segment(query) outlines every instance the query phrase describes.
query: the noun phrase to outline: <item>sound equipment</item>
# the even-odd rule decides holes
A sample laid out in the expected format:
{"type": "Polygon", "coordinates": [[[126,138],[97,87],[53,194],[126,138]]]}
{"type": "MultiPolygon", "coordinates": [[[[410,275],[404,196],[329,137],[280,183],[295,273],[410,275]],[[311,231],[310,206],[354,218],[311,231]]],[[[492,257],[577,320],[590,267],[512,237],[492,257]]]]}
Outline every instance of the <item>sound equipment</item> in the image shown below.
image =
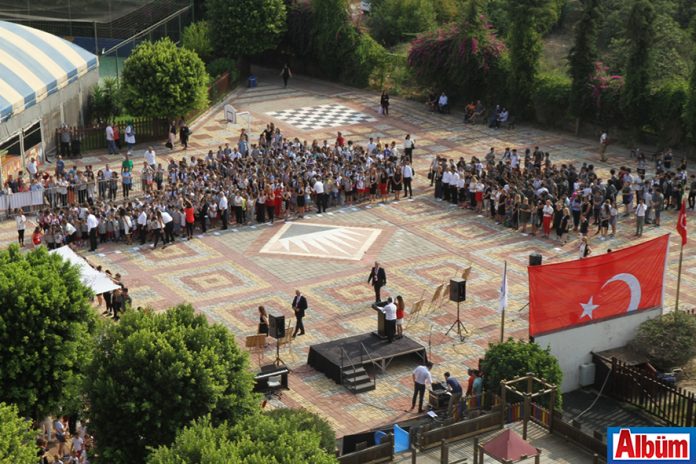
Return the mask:
{"type": "Polygon", "coordinates": [[[457,302],[466,301],[466,281],[462,279],[450,279],[450,301],[457,302]]]}
{"type": "Polygon", "coordinates": [[[538,253],[533,253],[529,255],[529,265],[532,266],[541,265],[542,263],[542,255],[538,253]]]}
{"type": "Polygon", "coordinates": [[[281,339],[285,337],[285,317],[281,315],[282,316],[277,316],[269,315],[269,336],[273,338],[281,339]]]}

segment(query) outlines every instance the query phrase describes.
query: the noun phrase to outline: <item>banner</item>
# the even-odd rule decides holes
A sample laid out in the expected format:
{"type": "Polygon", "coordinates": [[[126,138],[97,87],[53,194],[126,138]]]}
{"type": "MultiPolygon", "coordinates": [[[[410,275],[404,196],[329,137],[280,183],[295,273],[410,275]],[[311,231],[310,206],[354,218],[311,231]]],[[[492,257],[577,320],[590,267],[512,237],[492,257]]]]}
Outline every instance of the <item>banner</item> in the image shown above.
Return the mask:
{"type": "Polygon", "coordinates": [[[529,283],[529,335],[534,336],[624,315],[634,311],[661,307],[663,303],[664,276],[666,268],[669,239],[669,234],[637,245],[601,255],[568,262],[528,267],[529,283]]]}

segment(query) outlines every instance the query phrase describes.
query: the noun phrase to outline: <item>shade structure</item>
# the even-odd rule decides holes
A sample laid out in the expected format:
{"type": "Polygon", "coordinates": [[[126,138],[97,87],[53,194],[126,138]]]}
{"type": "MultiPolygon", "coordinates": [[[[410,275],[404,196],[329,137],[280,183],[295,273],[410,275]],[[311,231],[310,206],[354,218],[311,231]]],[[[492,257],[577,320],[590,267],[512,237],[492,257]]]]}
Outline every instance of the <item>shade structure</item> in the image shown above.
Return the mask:
{"type": "Polygon", "coordinates": [[[493,458],[501,462],[516,462],[522,459],[536,456],[541,453],[536,448],[527,442],[519,435],[511,429],[506,429],[485,443],[480,446],[484,452],[493,458]]]}
{"type": "Polygon", "coordinates": [[[80,278],[83,284],[91,289],[97,295],[117,289],[119,286],[112,281],[108,275],[91,267],[87,261],[76,253],[68,246],[64,246],[50,251],[49,253],[57,254],[72,264],[78,266],[80,273],[80,278]]]}
{"type": "Polygon", "coordinates": [[[36,104],[52,94],[57,92],[98,66],[98,60],[96,56],[77,46],[61,38],[40,30],[5,21],[0,21],[0,122],[4,121],[36,104]]]}

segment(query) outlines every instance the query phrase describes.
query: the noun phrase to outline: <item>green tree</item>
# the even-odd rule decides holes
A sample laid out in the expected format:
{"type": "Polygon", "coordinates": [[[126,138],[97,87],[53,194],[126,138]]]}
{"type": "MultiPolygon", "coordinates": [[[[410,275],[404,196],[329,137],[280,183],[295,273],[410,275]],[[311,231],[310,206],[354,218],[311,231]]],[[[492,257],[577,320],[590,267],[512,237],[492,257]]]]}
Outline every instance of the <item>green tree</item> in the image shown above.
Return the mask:
{"type": "Polygon", "coordinates": [[[208,102],[207,87],[209,79],[203,62],[193,51],[177,47],[168,37],[153,43],[146,41],[137,46],[129,58],[125,61],[122,76],[122,87],[124,103],[129,113],[136,116],[157,117],[184,115],[194,110],[205,108],[208,102]]]}
{"type": "Polygon", "coordinates": [[[593,107],[591,88],[595,67],[595,63],[598,59],[596,41],[597,43],[597,24],[599,16],[598,0],[585,0],[582,16],[575,27],[574,45],[570,50],[568,57],[570,74],[572,81],[570,96],[570,113],[578,119],[590,115],[593,107]]]}
{"type": "Polygon", "coordinates": [[[630,46],[625,73],[625,84],[622,96],[622,107],[626,115],[626,119],[633,127],[634,131],[640,130],[641,126],[647,122],[650,112],[650,69],[649,64],[651,56],[651,47],[654,35],[655,10],[650,0],[635,0],[627,20],[627,36],[630,42],[630,46]]]}
{"type": "Polygon", "coordinates": [[[210,414],[214,423],[225,421],[235,422],[256,409],[256,398],[251,392],[253,381],[246,354],[239,350],[229,332],[221,325],[209,325],[204,316],[195,314],[191,306],[181,305],[160,314],[133,311],[125,314],[119,324],[107,326],[99,336],[93,361],[88,370],[89,376],[86,388],[89,399],[93,427],[98,439],[100,454],[111,463],[143,462],[147,447],[171,443],[177,431],[193,419],[210,414]]]}
{"type": "Polygon", "coordinates": [[[510,54],[511,73],[509,83],[511,99],[511,112],[522,117],[528,117],[531,113],[531,104],[537,75],[539,58],[541,53],[541,35],[539,31],[539,24],[550,6],[550,0],[508,0],[508,11],[510,21],[508,39],[510,54]]]}
{"type": "Polygon", "coordinates": [[[210,34],[214,49],[218,55],[233,58],[242,58],[257,54],[276,47],[286,27],[286,9],[284,0],[206,0],[206,12],[210,30],[210,34]]]}
{"type": "MultiPolygon", "coordinates": [[[[500,394],[500,381],[505,380],[512,380],[518,377],[531,373],[544,380],[560,387],[562,380],[562,373],[557,360],[550,352],[549,348],[545,349],[536,344],[518,340],[509,339],[505,342],[490,345],[481,363],[481,368],[484,373],[484,385],[487,391],[500,394]]],[[[560,394],[556,405],[560,407],[560,394]]]]}
{"type": "Polygon", "coordinates": [[[152,451],[147,460],[147,464],[168,464],[184,462],[188,464],[224,464],[232,462],[236,464],[333,464],[337,462],[333,453],[321,448],[321,435],[314,429],[296,429],[297,422],[293,417],[294,411],[274,415],[260,414],[250,416],[234,426],[223,424],[215,427],[208,418],[204,418],[181,430],[170,447],[160,447],[152,451]]]}
{"type": "Polygon", "coordinates": [[[213,53],[213,48],[210,36],[208,21],[198,21],[187,26],[184,30],[182,36],[182,47],[193,51],[206,63],[211,60],[213,53]]]}
{"type": "MultiPolygon", "coordinates": [[[[696,143],[696,54],[694,54],[694,59],[692,65],[692,70],[689,82],[689,86],[686,106],[685,106],[683,119],[687,128],[687,134],[692,143],[696,143]]],[[[691,33],[692,39],[696,44],[696,20],[693,20],[691,26],[690,31],[691,33]]]]}
{"type": "Polygon", "coordinates": [[[323,72],[327,77],[336,79],[340,77],[357,44],[358,35],[350,21],[348,0],[312,0],[312,33],[313,55],[323,72]]]}
{"type": "Polygon", "coordinates": [[[95,314],[89,304],[90,292],[81,282],[78,269],[54,254],[50,254],[43,247],[24,254],[16,245],[12,245],[6,250],[0,251],[0,347],[0,400],[17,406],[22,416],[40,419],[49,413],[60,411],[62,405],[70,401],[83,375],[83,367],[90,359],[91,334],[95,327],[95,314]]]}
{"type": "Polygon", "coordinates": [[[320,438],[320,446],[328,453],[333,454],[336,447],[336,436],[334,431],[328,421],[322,417],[305,409],[276,408],[267,413],[269,417],[276,421],[280,421],[287,424],[287,429],[309,431],[316,432],[320,438]]]}
{"type": "Polygon", "coordinates": [[[93,121],[100,125],[104,124],[120,114],[121,112],[121,99],[119,83],[117,79],[112,77],[105,78],[94,87],[88,99],[88,104],[89,118],[93,121]]]}
{"type": "Polygon", "coordinates": [[[24,419],[19,416],[16,406],[7,404],[0,402],[0,464],[34,464],[37,462],[36,453],[36,446],[34,443],[35,434],[31,429],[31,422],[24,419]]]}
{"type": "Polygon", "coordinates": [[[403,40],[407,34],[414,34],[433,29],[436,25],[436,12],[432,0],[381,0],[373,6],[369,21],[370,30],[374,38],[379,42],[387,46],[392,46],[403,40]]]}
{"type": "Polygon", "coordinates": [[[681,367],[696,355],[696,318],[682,311],[675,311],[646,321],[641,324],[631,346],[640,353],[645,354],[651,362],[660,370],[667,371],[675,367],[681,367]]]}

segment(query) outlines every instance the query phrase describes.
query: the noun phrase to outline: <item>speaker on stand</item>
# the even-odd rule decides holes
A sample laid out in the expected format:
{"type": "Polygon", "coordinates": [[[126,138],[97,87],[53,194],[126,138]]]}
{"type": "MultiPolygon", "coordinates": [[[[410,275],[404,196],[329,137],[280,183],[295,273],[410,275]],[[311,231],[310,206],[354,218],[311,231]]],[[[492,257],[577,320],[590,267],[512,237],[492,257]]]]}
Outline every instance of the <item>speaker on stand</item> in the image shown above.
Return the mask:
{"type": "Polygon", "coordinates": [[[468,334],[469,332],[461,321],[460,316],[460,303],[466,300],[466,280],[462,279],[450,279],[450,301],[457,302],[457,317],[456,319],[446,333],[446,337],[456,326],[456,331],[460,338],[460,342],[464,340],[464,334],[468,334]]]}
{"type": "Polygon", "coordinates": [[[276,358],[273,364],[276,366],[285,365],[284,361],[280,358],[279,353],[279,339],[285,338],[285,317],[281,315],[282,316],[277,316],[269,315],[269,336],[276,339],[276,358]]]}

